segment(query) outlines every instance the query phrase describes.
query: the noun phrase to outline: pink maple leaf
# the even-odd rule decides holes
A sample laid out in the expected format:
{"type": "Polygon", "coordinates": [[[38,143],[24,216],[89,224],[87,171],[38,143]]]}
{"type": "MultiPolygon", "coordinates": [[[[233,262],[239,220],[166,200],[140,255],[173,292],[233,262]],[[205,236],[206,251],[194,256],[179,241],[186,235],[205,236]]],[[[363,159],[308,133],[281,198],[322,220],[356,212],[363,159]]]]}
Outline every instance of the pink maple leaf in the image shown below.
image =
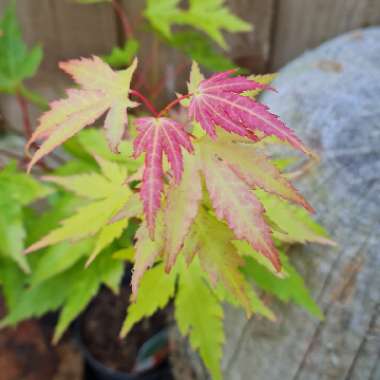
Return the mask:
{"type": "Polygon", "coordinates": [[[214,75],[207,79],[201,81],[196,91],[194,91],[189,107],[189,114],[191,118],[197,121],[210,137],[216,138],[215,127],[219,126],[229,132],[250,138],[255,138],[255,131],[259,130],[266,135],[272,135],[276,136],[281,140],[287,142],[306,153],[310,153],[307,149],[291,130],[275,115],[270,112],[268,107],[247,96],[240,95],[244,92],[252,90],[268,88],[267,86],[241,76],[234,77],[230,77],[234,70],[224,72],[214,75]]]}
{"type": "Polygon", "coordinates": [[[157,118],[151,117],[142,117],[135,120],[139,134],[134,142],[134,157],[139,156],[142,152],[146,152],[143,179],[140,194],[143,204],[150,235],[153,239],[154,233],[154,228],[156,215],[160,205],[161,194],[163,190],[163,154],[165,154],[172,170],[174,180],[177,184],[180,182],[183,170],[183,159],[181,149],[183,147],[189,152],[193,152],[193,148],[189,136],[181,124],[171,119],[164,117],[157,118]]]}

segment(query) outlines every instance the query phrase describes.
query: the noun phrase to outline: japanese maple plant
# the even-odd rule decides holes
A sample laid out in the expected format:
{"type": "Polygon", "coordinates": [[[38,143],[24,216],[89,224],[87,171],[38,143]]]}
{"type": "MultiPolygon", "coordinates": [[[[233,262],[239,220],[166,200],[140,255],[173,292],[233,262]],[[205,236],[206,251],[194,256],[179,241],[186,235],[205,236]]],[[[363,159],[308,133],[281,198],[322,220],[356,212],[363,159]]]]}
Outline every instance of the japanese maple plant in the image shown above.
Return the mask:
{"type": "MultiPolygon", "coordinates": [[[[45,175],[28,176],[11,163],[0,170],[0,282],[8,311],[0,326],[14,325],[22,320],[60,309],[54,340],[58,341],[70,324],[87,306],[103,284],[117,293],[125,270],[125,261],[133,264],[131,301],[119,336],[128,338],[128,334],[137,323],[172,302],[179,330],[199,353],[214,380],[222,379],[221,361],[225,337],[223,325],[224,303],[243,308],[248,318],[253,314],[276,320],[264,293],[271,293],[284,302],[294,301],[320,319],[323,314],[310,295],[302,278],[291,264],[286,253],[289,244],[311,242],[332,245],[325,232],[311,217],[312,208],[289,181],[288,160],[271,155],[273,145],[289,145],[308,157],[313,154],[283,122],[257,99],[263,91],[274,91],[270,83],[274,75],[242,76],[235,70],[227,70],[233,63],[211,50],[204,37],[196,32],[171,32],[171,23],[191,26],[204,32],[223,48],[225,43],[220,30],[243,31],[250,26],[230,13],[220,0],[192,0],[188,10],[178,8],[179,0],[148,1],[144,15],[168,43],[183,50],[207,68],[223,67],[220,72],[205,79],[195,61],[191,67],[187,94],[179,94],[160,111],[139,91],[134,78],[138,63],[132,56],[138,47],[125,14],[116,0],[112,2],[122,21],[127,41],[125,48],[115,48],[110,56],[85,58],[60,63],[61,69],[71,76],[78,86],[68,90],[65,98],[51,103],[33,133],[26,110],[26,99],[45,108],[44,102],[24,87],[22,81],[35,73],[43,55],[39,47],[28,53],[15,20],[14,2],[0,23],[0,91],[17,95],[24,117],[26,136],[29,140],[26,148],[31,154],[28,170],[38,165],[45,175]],[[44,209],[32,208],[32,203],[41,197],[47,201],[44,209]],[[201,15],[218,14],[212,24],[201,15]],[[64,158],[51,152],[60,146],[64,158]],[[57,161],[55,166],[46,165],[52,156],[57,161]],[[97,127],[99,121],[105,126],[102,134],[97,127]],[[24,239],[27,253],[36,253],[23,256],[24,239]],[[114,66],[128,67],[115,72],[114,66]]],[[[78,0],[87,3],[103,2],[99,0],[78,0]]],[[[26,162],[22,156],[19,165],[26,162]]]]}
{"type": "MultiPolygon", "coordinates": [[[[274,138],[308,155],[311,153],[289,128],[263,104],[254,99],[260,91],[272,89],[259,77],[244,77],[231,70],[204,78],[196,62],[192,65],[187,95],[180,95],[159,112],[141,93],[129,87],[137,64],[137,59],[125,70],[115,71],[96,56],[62,63],[60,67],[81,87],[67,90],[67,98],[51,103],[51,109],[43,115],[28,144],[42,142],[30,161],[28,169],[61,144],[105,114],[104,130],[111,152],[118,152],[121,141],[133,130],[133,157],[145,156],[142,168],[125,177],[118,187],[104,181],[104,186],[92,187],[94,177],[82,175],[67,177],[50,176],[44,179],[94,198],[111,197],[98,211],[102,230],[97,248],[88,260],[88,266],[105,245],[118,237],[130,218],[138,218],[142,221],[136,233],[135,253],[130,257],[134,264],[131,284],[133,301],[120,334],[124,337],[136,322],[163,307],[174,297],[175,314],[181,333],[190,335],[190,343],[200,354],[214,378],[221,378],[220,362],[224,337],[222,324],[223,300],[243,307],[248,317],[254,312],[273,320],[275,316],[255,292],[249,280],[258,271],[264,271],[285,284],[291,270],[285,255],[280,253],[278,241],[328,241],[310,230],[293,237],[283,220],[284,211],[290,219],[294,208],[284,206],[289,202],[310,212],[312,208],[264,151],[274,138]],[[151,115],[135,117],[132,126],[128,125],[128,110],[138,108],[139,102],[145,106],[151,115]],[[88,180],[88,195],[82,185],[88,180]],[[170,112],[179,106],[184,112],[170,112]]],[[[77,217],[75,215],[27,249],[28,253],[67,239],[77,217]]],[[[95,215],[89,215],[90,231],[83,231],[83,237],[99,230],[99,220],[91,220],[95,215]]],[[[112,168],[98,158],[105,177],[112,181],[112,168]]],[[[320,315],[318,307],[303,293],[304,301],[314,314],[320,315]]],[[[271,282],[263,282],[263,288],[271,289],[271,282]]],[[[287,289],[285,297],[292,298],[292,290],[287,289]]],[[[74,238],[81,238],[80,228],[74,238]]]]}

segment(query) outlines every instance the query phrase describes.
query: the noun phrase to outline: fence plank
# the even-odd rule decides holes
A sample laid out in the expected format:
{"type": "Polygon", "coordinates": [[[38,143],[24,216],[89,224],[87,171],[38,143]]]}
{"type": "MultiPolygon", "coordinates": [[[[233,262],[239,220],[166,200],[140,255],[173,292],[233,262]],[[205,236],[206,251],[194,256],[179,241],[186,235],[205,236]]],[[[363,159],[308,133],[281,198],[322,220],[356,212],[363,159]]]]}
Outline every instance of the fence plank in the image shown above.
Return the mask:
{"type": "MultiPolygon", "coordinates": [[[[114,13],[111,6],[107,4],[83,5],[74,3],[68,0],[17,0],[17,14],[22,30],[24,39],[29,46],[39,43],[44,47],[44,58],[37,76],[30,82],[30,86],[50,99],[55,98],[63,89],[67,80],[66,76],[59,72],[57,65],[58,61],[94,54],[106,54],[116,42],[117,36],[114,13]]],[[[21,125],[21,119],[16,102],[13,97],[1,94],[0,105],[0,110],[8,121],[11,120],[17,127],[21,125]]],[[[10,0],[0,0],[0,14],[1,16],[10,0]]],[[[32,112],[32,121],[37,117],[38,113],[33,107],[32,112]]]]}
{"type": "Polygon", "coordinates": [[[271,47],[271,34],[273,18],[274,0],[228,0],[227,3],[233,12],[246,21],[253,25],[254,28],[252,32],[246,33],[230,34],[227,39],[231,47],[231,56],[236,63],[254,72],[258,73],[267,72],[270,57],[271,47]]]}
{"type": "Polygon", "coordinates": [[[347,31],[361,27],[372,25],[380,24],[380,6],[378,0],[277,0],[273,51],[271,59],[271,67],[277,69],[306,50],[317,46],[321,43],[335,36],[347,31]]]}
{"type": "MultiPolygon", "coordinates": [[[[40,43],[44,46],[45,57],[42,68],[47,69],[55,69],[58,61],[64,59],[93,54],[107,53],[116,40],[116,30],[112,8],[107,4],[86,5],[76,4],[67,0],[17,0],[17,7],[18,18],[21,23],[24,37],[28,44],[40,43]]],[[[0,14],[4,9],[9,0],[0,0],[0,14]]]]}

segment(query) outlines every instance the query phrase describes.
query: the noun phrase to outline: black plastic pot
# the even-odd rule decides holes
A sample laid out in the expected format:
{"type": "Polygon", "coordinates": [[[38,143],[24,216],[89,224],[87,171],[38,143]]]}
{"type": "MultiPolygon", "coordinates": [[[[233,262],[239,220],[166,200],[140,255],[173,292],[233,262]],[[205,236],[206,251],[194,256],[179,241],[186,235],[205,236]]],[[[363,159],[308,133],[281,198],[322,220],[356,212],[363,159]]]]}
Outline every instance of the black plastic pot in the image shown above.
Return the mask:
{"type": "MultiPolygon", "coordinates": [[[[85,359],[85,380],[171,380],[172,377],[168,360],[165,360],[155,367],[151,368],[151,369],[136,373],[128,373],[116,371],[107,367],[97,360],[87,349],[81,337],[79,323],[77,324],[77,335],[79,347],[85,359]]],[[[156,337],[152,337],[153,341],[156,337]]]]}

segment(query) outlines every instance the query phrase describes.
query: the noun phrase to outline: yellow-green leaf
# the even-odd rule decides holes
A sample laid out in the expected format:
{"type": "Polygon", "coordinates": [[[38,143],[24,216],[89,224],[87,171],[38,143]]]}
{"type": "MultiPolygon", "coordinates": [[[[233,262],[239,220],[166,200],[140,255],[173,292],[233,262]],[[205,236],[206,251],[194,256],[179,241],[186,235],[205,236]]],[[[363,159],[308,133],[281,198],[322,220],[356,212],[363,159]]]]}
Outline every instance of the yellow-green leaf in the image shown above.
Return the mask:
{"type": "Polygon", "coordinates": [[[52,108],[40,118],[39,124],[28,143],[28,147],[37,140],[44,140],[40,147],[34,155],[28,166],[28,171],[40,159],[74,135],[86,126],[91,124],[109,109],[105,122],[106,134],[111,150],[116,151],[124,133],[127,123],[127,108],[135,107],[137,103],[130,101],[128,97],[131,79],[137,65],[137,59],[127,69],[119,71],[113,71],[110,66],[98,57],[88,58],[59,63],[62,70],[71,75],[81,88],[68,90],[68,98],[50,103],[52,108]]]}
{"type": "Polygon", "coordinates": [[[173,272],[169,274],[165,273],[163,264],[159,264],[148,270],[143,275],[140,282],[138,295],[135,301],[130,304],[127,310],[127,315],[120,334],[123,338],[126,336],[133,326],[143,318],[150,316],[158,310],[166,306],[169,300],[173,297],[175,289],[175,282],[176,276],[173,272]]]}
{"type": "Polygon", "coordinates": [[[95,246],[89,258],[86,263],[86,266],[90,265],[91,263],[103,249],[110,245],[113,241],[121,236],[128,224],[128,219],[124,219],[115,223],[107,225],[101,229],[96,238],[95,246]]]}
{"type": "MultiPolygon", "coordinates": [[[[275,73],[270,73],[272,74],[256,75],[252,75],[248,77],[249,79],[261,84],[268,85],[270,85],[276,78],[277,74],[275,73]]],[[[255,89],[257,90],[248,91],[243,94],[243,95],[252,97],[256,97],[262,93],[263,89],[255,89]]]]}
{"type": "Polygon", "coordinates": [[[281,279],[275,276],[263,266],[255,260],[251,258],[246,257],[246,263],[243,268],[243,272],[247,277],[251,279],[262,289],[275,295],[282,301],[287,302],[291,300],[307,310],[311,314],[321,319],[323,318],[323,314],[319,307],[313,299],[306,287],[303,279],[289,262],[289,260],[285,254],[281,252],[281,262],[289,276],[281,279]]]}
{"type": "Polygon", "coordinates": [[[155,240],[151,240],[147,226],[144,222],[141,224],[136,234],[137,241],[135,245],[136,250],[135,259],[131,284],[133,296],[136,297],[140,281],[145,271],[153,265],[158,257],[161,255],[164,247],[164,234],[163,217],[161,211],[157,216],[156,225],[155,240]]]}
{"type": "Polygon", "coordinates": [[[212,291],[205,282],[202,276],[202,272],[198,261],[194,260],[190,266],[181,270],[178,286],[178,292],[175,299],[175,316],[179,329],[183,335],[189,335],[189,340],[192,347],[198,351],[206,366],[210,372],[213,380],[222,380],[222,375],[221,370],[222,346],[224,342],[224,332],[222,320],[223,316],[223,310],[221,304],[212,291]]]}
{"type": "Polygon", "coordinates": [[[269,218],[278,228],[273,228],[273,236],[282,241],[289,243],[293,243],[297,242],[301,243],[312,242],[334,246],[336,244],[329,238],[327,233],[324,228],[314,221],[308,212],[301,208],[291,204],[279,198],[258,189],[254,192],[264,206],[266,214],[269,218]]]}
{"type": "Polygon", "coordinates": [[[184,170],[180,184],[171,186],[168,190],[166,207],[164,211],[165,217],[165,251],[166,270],[169,271],[175,263],[176,257],[184,243],[184,241],[198,212],[199,204],[202,198],[202,187],[200,175],[200,168],[197,158],[188,154],[184,154],[184,170]]]}

